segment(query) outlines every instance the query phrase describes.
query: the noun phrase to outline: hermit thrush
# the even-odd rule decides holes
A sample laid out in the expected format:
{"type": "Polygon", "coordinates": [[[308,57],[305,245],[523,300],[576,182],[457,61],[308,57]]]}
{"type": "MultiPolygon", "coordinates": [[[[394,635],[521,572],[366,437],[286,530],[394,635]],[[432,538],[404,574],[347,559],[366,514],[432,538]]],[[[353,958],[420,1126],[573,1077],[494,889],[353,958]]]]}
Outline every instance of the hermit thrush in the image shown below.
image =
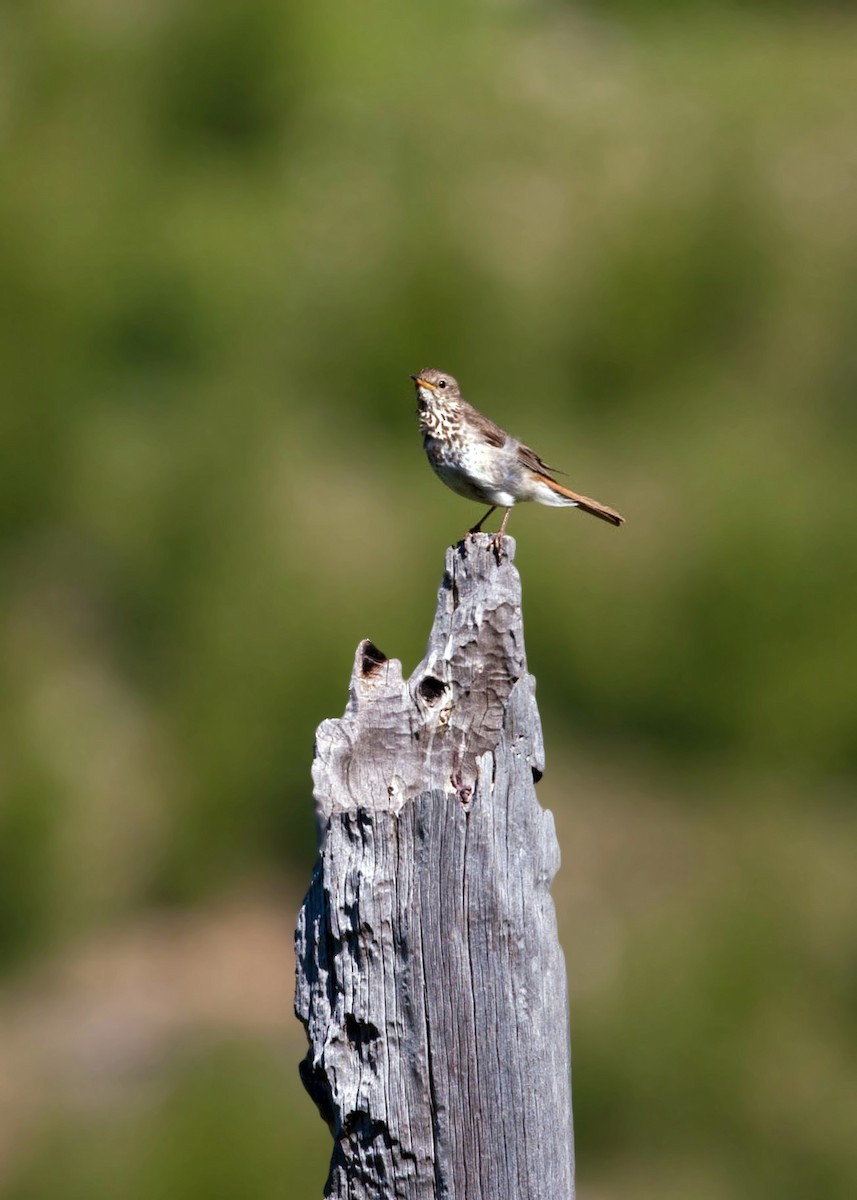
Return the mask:
{"type": "Polygon", "coordinates": [[[506,510],[496,538],[498,545],[502,540],[512,507],[518,502],[533,501],[550,506],[572,506],[619,527],[625,518],[612,509],[562,486],[550,474],[555,468],[548,467],[536,453],[506,432],[464,400],[456,379],[436,369],[426,369],[413,376],[418,398],[420,428],[427,457],[434,471],[453,491],[467,498],[491,506],[469,533],[477,533],[486,519],[501,505],[506,510]]]}

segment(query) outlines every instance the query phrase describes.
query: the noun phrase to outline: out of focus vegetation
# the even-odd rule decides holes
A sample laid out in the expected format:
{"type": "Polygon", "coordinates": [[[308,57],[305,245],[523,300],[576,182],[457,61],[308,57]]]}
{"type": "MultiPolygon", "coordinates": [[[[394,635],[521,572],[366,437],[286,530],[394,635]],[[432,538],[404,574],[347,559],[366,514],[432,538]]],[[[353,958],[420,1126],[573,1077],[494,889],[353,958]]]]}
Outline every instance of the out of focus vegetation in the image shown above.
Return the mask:
{"type": "MultiPolygon", "coordinates": [[[[173,919],[193,923],[239,894],[281,910],[286,936],[314,854],[308,771],[314,725],[342,710],[353,647],[366,634],[411,668],[422,654],[445,548],[478,514],[438,484],[422,459],[408,374],[426,364],[454,371],[468,396],[629,519],[618,533],[571,513],[523,509],[514,514],[530,653],[549,739],[543,800],[556,811],[566,863],[556,890],[572,982],[580,1197],[853,1197],[855,1186],[857,754],[857,202],[857,17],[849,5],[797,3],[403,4],[39,1],[0,12],[0,376],[3,434],[0,444],[0,1047],[14,1067],[1,1087],[0,1194],[15,1200],[319,1196],[329,1138],[295,1080],[301,1031],[268,1021],[153,1024],[147,1019],[184,1001],[161,974],[157,1003],[135,1007],[173,919]],[[152,924],[114,1019],[89,1022],[130,934],[152,924]],[[78,979],[94,945],[109,965],[78,979]]],[[[219,944],[209,967],[227,978],[238,966],[219,944]]]]}

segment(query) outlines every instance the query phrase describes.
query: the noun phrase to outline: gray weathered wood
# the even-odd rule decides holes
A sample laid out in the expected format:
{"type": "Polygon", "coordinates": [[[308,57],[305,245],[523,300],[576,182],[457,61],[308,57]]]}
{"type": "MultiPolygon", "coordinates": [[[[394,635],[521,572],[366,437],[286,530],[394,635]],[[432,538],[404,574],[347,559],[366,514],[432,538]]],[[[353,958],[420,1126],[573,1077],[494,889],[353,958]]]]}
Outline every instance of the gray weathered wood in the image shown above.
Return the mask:
{"type": "Polygon", "coordinates": [[[570,1068],[565,968],[549,888],[560,861],[553,819],[537,802],[534,785],[544,769],[541,728],[524,649],[519,575],[512,564],[515,543],[508,538],[499,564],[486,534],[449,549],[426,657],[407,681],[400,666],[364,641],[357,652],[345,716],[318,727],[313,772],[321,850],[297,928],[296,1012],[305,1025],[311,1047],[301,1067],[302,1079],[333,1132],[334,1148],[326,1194],[339,1199],[402,1198],[417,1200],[567,1200],[574,1195],[570,1068]]]}

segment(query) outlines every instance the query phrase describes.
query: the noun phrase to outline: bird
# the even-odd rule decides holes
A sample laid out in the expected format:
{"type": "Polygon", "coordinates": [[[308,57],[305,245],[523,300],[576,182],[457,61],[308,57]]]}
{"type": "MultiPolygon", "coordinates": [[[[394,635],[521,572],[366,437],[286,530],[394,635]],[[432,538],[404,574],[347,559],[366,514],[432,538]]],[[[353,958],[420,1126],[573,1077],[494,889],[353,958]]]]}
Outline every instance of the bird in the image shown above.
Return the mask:
{"type": "Polygon", "coordinates": [[[416,388],[420,430],[426,455],[434,471],[451,490],[468,499],[490,506],[480,520],[467,531],[471,536],[479,533],[484,523],[498,507],[506,508],[499,530],[494,536],[495,549],[501,546],[512,507],[517,503],[532,501],[548,506],[575,507],[614,526],[621,526],[625,519],[615,510],[593,499],[566,488],[551,475],[559,469],[547,465],[532,449],[508,433],[463,399],[457,380],[449,374],[434,368],[426,368],[411,376],[416,388]]]}

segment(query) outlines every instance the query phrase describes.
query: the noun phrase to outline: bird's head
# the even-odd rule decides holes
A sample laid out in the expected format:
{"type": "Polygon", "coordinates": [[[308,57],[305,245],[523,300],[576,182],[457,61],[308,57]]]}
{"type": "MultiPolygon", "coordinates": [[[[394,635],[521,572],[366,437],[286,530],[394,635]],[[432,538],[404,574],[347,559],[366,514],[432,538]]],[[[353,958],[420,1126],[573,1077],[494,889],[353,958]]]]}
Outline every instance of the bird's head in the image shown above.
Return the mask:
{"type": "Polygon", "coordinates": [[[418,402],[418,409],[421,419],[421,424],[429,424],[432,415],[454,407],[461,398],[457,381],[449,374],[433,368],[428,368],[421,371],[411,377],[415,384],[418,402]]]}

